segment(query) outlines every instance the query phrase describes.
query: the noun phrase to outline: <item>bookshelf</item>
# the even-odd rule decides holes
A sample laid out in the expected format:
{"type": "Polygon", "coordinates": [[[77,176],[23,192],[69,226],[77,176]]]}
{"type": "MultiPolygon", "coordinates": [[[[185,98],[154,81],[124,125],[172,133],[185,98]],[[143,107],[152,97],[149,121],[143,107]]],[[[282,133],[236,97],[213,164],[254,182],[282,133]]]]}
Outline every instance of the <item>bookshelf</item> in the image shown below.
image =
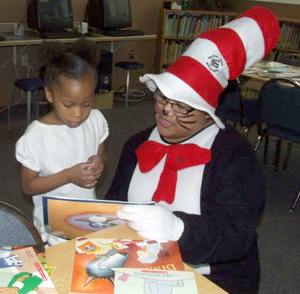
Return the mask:
{"type": "Polygon", "coordinates": [[[200,33],[210,29],[216,28],[230,21],[236,17],[239,13],[231,12],[187,10],[171,10],[163,9],[162,18],[162,22],[160,38],[160,62],[159,67],[160,73],[171,64],[184,52],[191,43],[200,33]]]}
{"type": "MultiPolygon", "coordinates": [[[[204,31],[221,26],[237,17],[241,13],[233,12],[207,11],[201,10],[189,10],[185,11],[179,10],[171,10],[163,9],[161,22],[160,45],[160,55],[159,72],[163,71],[177,59],[187,48],[198,35],[204,31]]],[[[287,53],[300,53],[300,20],[296,19],[282,18],[278,18],[280,23],[281,37],[278,44],[274,50],[275,54],[275,60],[279,60],[281,55],[287,53]]]]}
{"type": "Polygon", "coordinates": [[[281,56],[287,53],[300,53],[300,20],[296,19],[282,18],[278,18],[278,19],[280,23],[280,34],[281,36],[279,41],[274,51],[275,51],[275,59],[279,61],[281,56]]]}

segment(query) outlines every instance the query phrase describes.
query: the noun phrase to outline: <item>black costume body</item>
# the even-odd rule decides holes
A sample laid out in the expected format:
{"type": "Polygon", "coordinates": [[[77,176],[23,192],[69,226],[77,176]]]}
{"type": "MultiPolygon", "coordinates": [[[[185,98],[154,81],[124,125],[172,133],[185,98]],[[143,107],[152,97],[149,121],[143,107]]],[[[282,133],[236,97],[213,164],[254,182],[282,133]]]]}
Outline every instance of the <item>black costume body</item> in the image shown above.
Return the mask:
{"type": "MultiPolygon", "coordinates": [[[[255,293],[258,289],[260,270],[257,245],[256,222],[263,209],[265,199],[264,186],[264,178],[257,162],[255,154],[252,150],[250,144],[245,140],[233,129],[227,126],[224,130],[219,131],[211,147],[212,159],[204,168],[200,199],[201,215],[188,214],[180,211],[174,211],[174,214],[181,218],[184,223],[184,231],[178,242],[184,262],[194,265],[208,263],[211,267],[211,273],[205,276],[230,293],[255,293]]],[[[153,128],[150,128],[130,138],[125,144],[120,159],[118,168],[106,199],[127,201],[127,192],[137,161],[134,151],[142,142],[147,141],[153,128]]],[[[188,201],[188,192],[185,199],[188,201]]]]}

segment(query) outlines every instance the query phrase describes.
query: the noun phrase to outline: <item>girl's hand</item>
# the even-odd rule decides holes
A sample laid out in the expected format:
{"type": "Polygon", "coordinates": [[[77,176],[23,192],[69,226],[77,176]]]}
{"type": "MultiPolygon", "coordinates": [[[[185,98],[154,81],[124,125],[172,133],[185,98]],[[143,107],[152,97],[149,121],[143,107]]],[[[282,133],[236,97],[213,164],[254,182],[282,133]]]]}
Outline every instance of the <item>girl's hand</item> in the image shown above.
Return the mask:
{"type": "Polygon", "coordinates": [[[91,156],[88,160],[88,163],[92,163],[91,169],[93,170],[97,179],[102,175],[106,165],[106,161],[104,156],[100,155],[93,155],[95,156],[91,156]]]}
{"type": "Polygon", "coordinates": [[[66,170],[68,176],[69,182],[73,183],[84,188],[92,188],[96,186],[97,182],[97,177],[93,169],[93,167],[94,163],[88,162],[86,163],[82,163],[75,165],[72,167],[66,170]]]}

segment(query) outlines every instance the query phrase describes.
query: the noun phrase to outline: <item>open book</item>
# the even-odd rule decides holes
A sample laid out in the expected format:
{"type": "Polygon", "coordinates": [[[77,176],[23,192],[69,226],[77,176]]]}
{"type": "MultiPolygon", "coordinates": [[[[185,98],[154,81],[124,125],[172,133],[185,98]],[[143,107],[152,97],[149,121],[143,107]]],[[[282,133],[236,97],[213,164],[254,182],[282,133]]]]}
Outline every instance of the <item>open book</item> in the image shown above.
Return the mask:
{"type": "Polygon", "coordinates": [[[154,205],[154,202],[140,203],[126,202],[118,201],[98,200],[84,199],[64,198],[43,196],[43,200],[44,222],[47,232],[65,238],[70,239],[82,236],[92,232],[97,231],[126,223],[117,217],[117,213],[120,209],[122,205],[130,204],[149,205],[154,205]]]}
{"type": "Polygon", "coordinates": [[[140,268],[167,271],[184,271],[184,266],[179,249],[178,242],[172,241],[159,243],[153,240],[108,239],[98,238],[77,238],[76,243],[75,253],[71,286],[70,293],[92,293],[113,294],[115,281],[115,268],[140,268]]]}

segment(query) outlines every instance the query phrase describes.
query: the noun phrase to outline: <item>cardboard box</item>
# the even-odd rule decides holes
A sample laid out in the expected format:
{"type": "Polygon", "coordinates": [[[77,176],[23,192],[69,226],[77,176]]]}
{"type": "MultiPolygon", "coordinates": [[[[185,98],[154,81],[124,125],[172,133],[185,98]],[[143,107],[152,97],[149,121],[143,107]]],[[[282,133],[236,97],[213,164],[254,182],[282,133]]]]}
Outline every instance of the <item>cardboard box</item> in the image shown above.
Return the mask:
{"type": "Polygon", "coordinates": [[[111,92],[104,93],[100,93],[96,94],[93,103],[92,108],[101,109],[108,109],[113,107],[113,91],[109,91],[111,92]]]}

